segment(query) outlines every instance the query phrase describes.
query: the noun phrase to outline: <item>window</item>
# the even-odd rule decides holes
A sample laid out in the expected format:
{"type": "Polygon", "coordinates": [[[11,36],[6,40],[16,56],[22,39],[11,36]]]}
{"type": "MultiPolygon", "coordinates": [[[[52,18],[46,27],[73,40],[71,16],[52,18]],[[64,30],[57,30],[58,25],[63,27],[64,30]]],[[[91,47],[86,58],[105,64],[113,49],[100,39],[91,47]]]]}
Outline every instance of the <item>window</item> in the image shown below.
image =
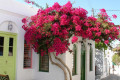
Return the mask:
{"type": "Polygon", "coordinates": [[[9,38],[9,52],[8,56],[13,56],[13,43],[14,39],[13,38],[9,38]]]}
{"type": "Polygon", "coordinates": [[[86,46],[82,40],[81,45],[81,80],[85,80],[86,74],[85,76],[86,72],[86,47],[84,46],[86,46]]]}
{"type": "Polygon", "coordinates": [[[39,71],[48,72],[49,72],[49,58],[48,54],[46,54],[43,56],[39,55],[39,71]]]}
{"type": "Polygon", "coordinates": [[[4,44],[4,37],[0,37],[0,56],[3,56],[3,52],[4,44]]]}
{"type": "Polygon", "coordinates": [[[73,64],[72,75],[76,75],[77,73],[76,67],[77,61],[77,48],[75,44],[73,46],[73,64]]]}
{"type": "Polygon", "coordinates": [[[32,68],[32,50],[31,46],[26,43],[26,41],[24,41],[24,68],[32,68]]]}
{"type": "Polygon", "coordinates": [[[90,71],[94,70],[93,69],[93,52],[92,45],[90,45],[90,53],[89,57],[90,61],[89,59],[90,63],[89,62],[90,65],[90,71]]]}

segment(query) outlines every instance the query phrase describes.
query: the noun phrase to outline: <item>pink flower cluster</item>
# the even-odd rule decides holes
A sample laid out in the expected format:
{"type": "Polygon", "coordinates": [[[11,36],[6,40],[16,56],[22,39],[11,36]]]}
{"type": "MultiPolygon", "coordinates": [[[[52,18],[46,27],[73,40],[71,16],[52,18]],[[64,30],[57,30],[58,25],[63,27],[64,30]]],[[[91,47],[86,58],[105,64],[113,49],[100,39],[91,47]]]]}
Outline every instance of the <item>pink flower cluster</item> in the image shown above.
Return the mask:
{"type": "MultiPolygon", "coordinates": [[[[106,21],[112,21],[109,15],[108,17],[108,14],[107,14],[105,9],[104,8],[99,10],[102,12],[99,13],[99,17],[102,18],[106,19],[106,21]]],[[[115,15],[112,15],[112,16],[115,20],[117,17],[117,15],[113,14],[115,15]]]]}
{"type": "Polygon", "coordinates": [[[78,37],[74,36],[72,38],[72,43],[74,43],[78,41],[78,37]]]}
{"type": "Polygon", "coordinates": [[[30,3],[34,4],[34,2],[29,0],[25,0],[25,2],[29,4],[30,3]]]}
{"type": "Polygon", "coordinates": [[[113,18],[115,18],[116,20],[117,17],[118,16],[114,14],[113,16],[112,14],[113,18]]]}
{"type": "Polygon", "coordinates": [[[68,50],[70,36],[71,38],[73,34],[74,35],[75,35],[72,39],[72,43],[75,43],[78,39],[79,38],[75,36],[80,36],[84,38],[88,38],[96,41],[97,42],[105,42],[103,43],[107,44],[111,41],[118,38],[119,32],[115,25],[107,20],[106,21],[106,16],[108,17],[107,13],[106,13],[105,9],[101,9],[101,14],[99,14],[103,16],[99,16],[99,19],[96,18],[91,16],[89,18],[87,15],[88,12],[85,9],[81,8],[72,8],[72,5],[70,1],[67,1],[69,2],[62,6],[57,3],[57,2],[51,7],[46,8],[45,10],[39,9],[37,14],[28,18],[31,20],[29,20],[30,22],[25,18],[21,21],[25,24],[21,27],[26,31],[25,36],[25,38],[28,44],[31,44],[33,47],[34,51],[39,53],[42,55],[43,55],[50,52],[56,52],[56,56],[57,55],[64,53],[68,50]]]}
{"type": "Polygon", "coordinates": [[[53,44],[49,50],[49,52],[54,52],[52,51],[56,52],[56,55],[58,55],[62,53],[65,53],[68,48],[67,46],[68,44],[66,40],[63,42],[58,38],[56,38],[53,40],[53,44]],[[52,49],[51,50],[51,48],[52,48],[52,49]]]}

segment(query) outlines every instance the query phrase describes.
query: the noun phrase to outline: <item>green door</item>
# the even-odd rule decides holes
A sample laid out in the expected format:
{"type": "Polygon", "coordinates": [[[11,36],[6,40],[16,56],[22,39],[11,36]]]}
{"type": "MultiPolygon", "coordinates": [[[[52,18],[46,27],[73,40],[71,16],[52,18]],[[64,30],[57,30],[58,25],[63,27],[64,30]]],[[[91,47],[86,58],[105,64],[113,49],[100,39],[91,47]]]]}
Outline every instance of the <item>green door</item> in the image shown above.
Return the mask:
{"type": "Polygon", "coordinates": [[[16,64],[16,39],[17,35],[12,33],[6,33],[0,32],[0,74],[7,75],[9,75],[10,79],[11,80],[15,80],[16,65],[15,62],[16,64]]]}
{"type": "Polygon", "coordinates": [[[85,80],[85,46],[83,42],[81,45],[81,80],[85,80]]]}

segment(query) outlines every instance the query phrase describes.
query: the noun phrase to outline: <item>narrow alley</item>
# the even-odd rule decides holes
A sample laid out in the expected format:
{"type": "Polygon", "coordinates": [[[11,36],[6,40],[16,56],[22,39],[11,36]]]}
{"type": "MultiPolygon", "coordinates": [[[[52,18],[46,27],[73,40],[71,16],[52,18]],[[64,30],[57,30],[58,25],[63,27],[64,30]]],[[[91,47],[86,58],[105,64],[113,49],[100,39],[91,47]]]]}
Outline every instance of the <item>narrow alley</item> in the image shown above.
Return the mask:
{"type": "Polygon", "coordinates": [[[120,75],[112,74],[109,75],[109,76],[101,80],[120,80],[120,75]]]}

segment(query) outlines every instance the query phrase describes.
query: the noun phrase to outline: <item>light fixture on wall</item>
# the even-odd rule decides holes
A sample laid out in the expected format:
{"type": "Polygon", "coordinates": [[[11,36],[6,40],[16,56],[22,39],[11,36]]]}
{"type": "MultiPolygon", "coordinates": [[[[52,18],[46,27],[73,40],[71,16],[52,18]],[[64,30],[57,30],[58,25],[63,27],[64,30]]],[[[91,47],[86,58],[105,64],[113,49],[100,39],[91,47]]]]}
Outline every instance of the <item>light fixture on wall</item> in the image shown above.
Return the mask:
{"type": "Polygon", "coordinates": [[[8,30],[10,30],[10,32],[13,28],[12,22],[10,20],[8,23],[8,30]]]}

